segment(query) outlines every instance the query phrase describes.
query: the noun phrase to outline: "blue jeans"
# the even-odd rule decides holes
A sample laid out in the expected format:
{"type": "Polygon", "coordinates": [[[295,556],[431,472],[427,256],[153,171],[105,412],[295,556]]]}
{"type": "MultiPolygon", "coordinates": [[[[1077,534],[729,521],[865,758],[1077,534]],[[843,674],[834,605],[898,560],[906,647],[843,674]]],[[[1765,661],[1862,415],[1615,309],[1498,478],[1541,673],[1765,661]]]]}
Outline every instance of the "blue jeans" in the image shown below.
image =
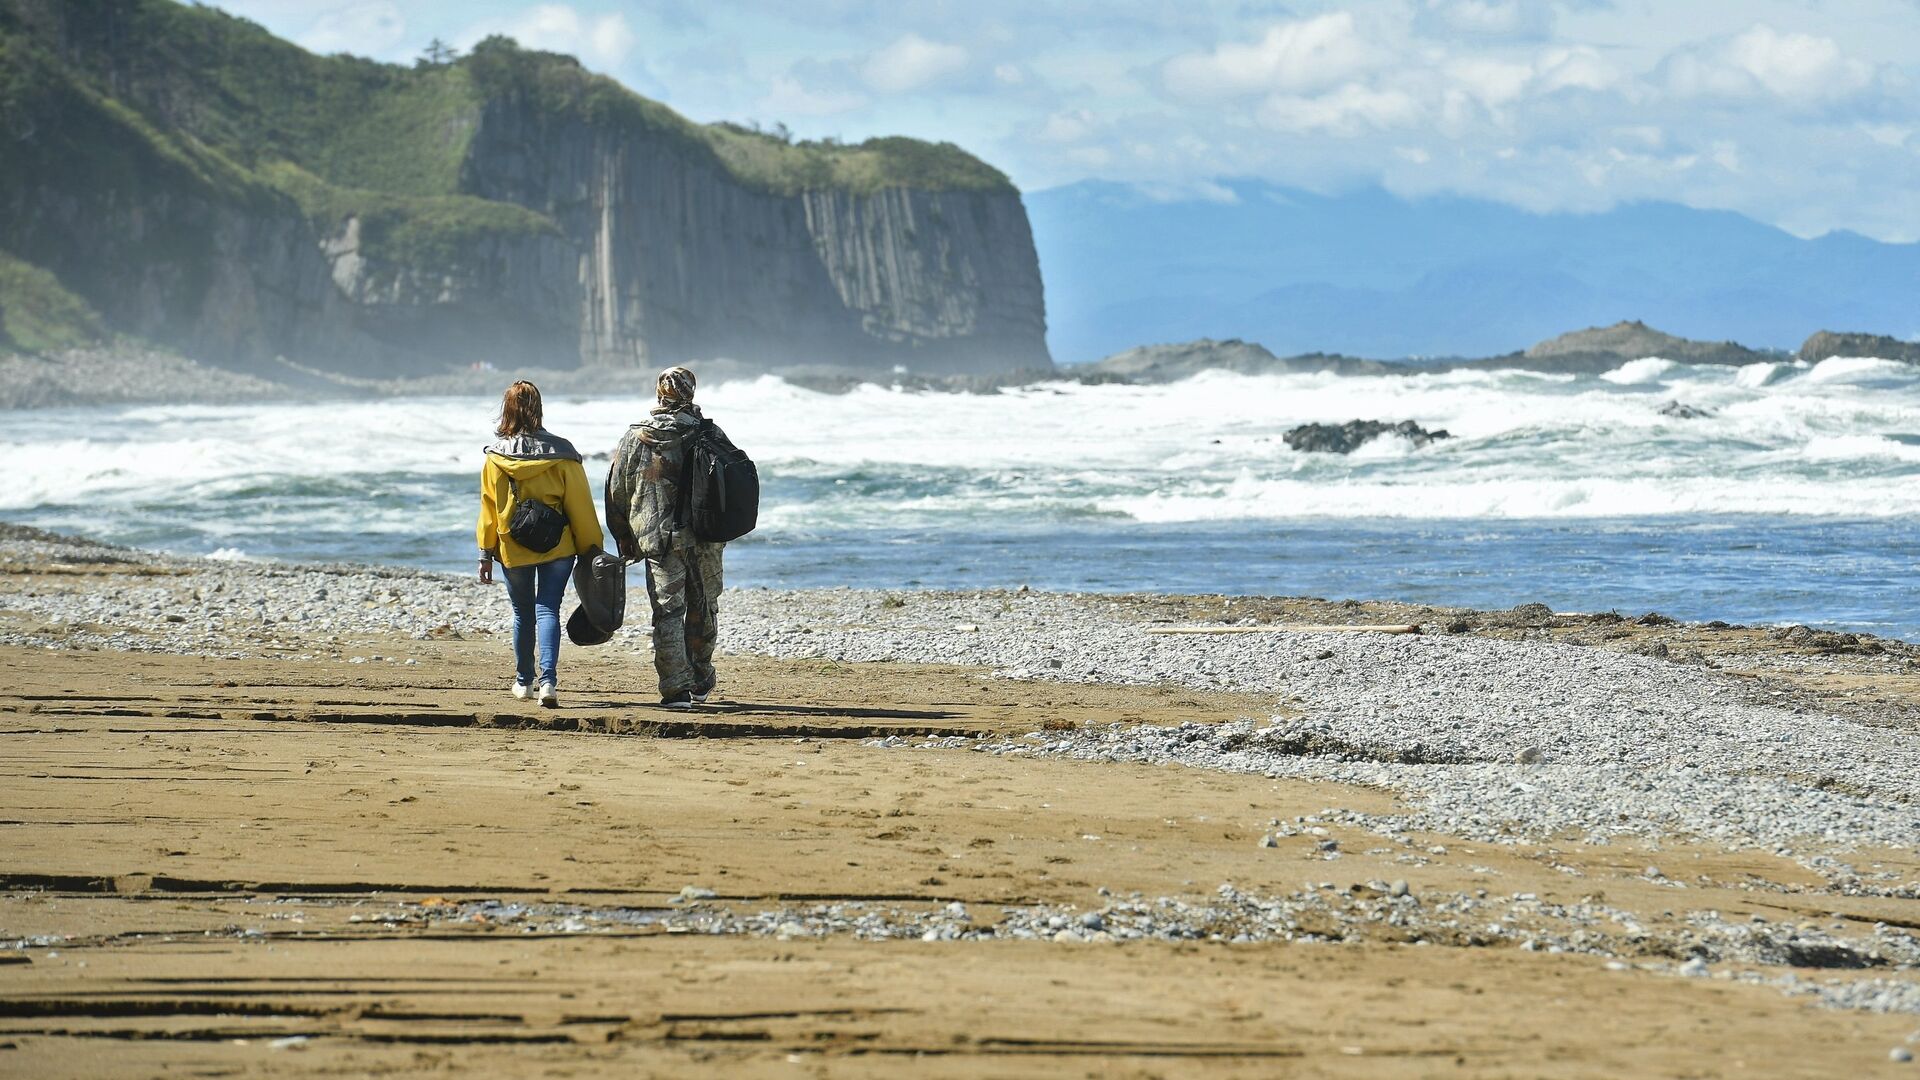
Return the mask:
{"type": "Polygon", "coordinates": [[[559,607],[565,595],[575,557],[568,556],[534,565],[502,568],[514,616],[513,642],[516,660],[516,682],[529,685],[535,684],[536,637],[539,663],[538,681],[557,684],[557,666],[560,632],[559,607]]]}

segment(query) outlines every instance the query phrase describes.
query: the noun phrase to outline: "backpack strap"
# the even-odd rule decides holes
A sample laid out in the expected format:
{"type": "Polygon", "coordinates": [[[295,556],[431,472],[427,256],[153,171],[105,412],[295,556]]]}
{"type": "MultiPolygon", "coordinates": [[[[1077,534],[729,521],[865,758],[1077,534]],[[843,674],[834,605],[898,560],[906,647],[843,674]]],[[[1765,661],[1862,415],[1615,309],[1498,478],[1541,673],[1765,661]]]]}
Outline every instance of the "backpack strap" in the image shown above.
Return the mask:
{"type": "Polygon", "coordinates": [[[679,487],[676,496],[676,505],[673,531],[677,534],[686,528],[691,501],[696,445],[706,429],[712,425],[712,421],[702,418],[698,425],[680,440],[684,454],[679,487]]]}

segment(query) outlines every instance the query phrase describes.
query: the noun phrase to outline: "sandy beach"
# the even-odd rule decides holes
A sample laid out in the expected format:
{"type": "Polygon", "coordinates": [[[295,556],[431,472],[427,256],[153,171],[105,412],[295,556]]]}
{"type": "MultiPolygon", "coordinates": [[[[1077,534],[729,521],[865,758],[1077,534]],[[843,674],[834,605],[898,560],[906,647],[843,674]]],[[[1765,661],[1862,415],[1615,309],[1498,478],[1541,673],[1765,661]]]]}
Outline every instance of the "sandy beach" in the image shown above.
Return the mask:
{"type": "Polygon", "coordinates": [[[0,1074],[25,1076],[532,1073],[572,1075],[1709,1076],[1901,1075],[1920,1045],[1920,650],[1899,642],[1797,629],[1682,625],[1637,613],[1474,612],[1381,603],[1032,593],[729,592],[719,696],[692,714],[655,708],[644,625],[563,657],[562,709],[543,711],[507,696],[504,598],[466,579],[402,571],[176,559],[12,529],[0,541],[0,727],[6,833],[0,862],[0,1074]],[[1327,623],[1419,625],[1419,635],[1286,631],[1327,623]],[[1254,633],[1167,635],[1155,629],[1229,626],[1254,633]]]}

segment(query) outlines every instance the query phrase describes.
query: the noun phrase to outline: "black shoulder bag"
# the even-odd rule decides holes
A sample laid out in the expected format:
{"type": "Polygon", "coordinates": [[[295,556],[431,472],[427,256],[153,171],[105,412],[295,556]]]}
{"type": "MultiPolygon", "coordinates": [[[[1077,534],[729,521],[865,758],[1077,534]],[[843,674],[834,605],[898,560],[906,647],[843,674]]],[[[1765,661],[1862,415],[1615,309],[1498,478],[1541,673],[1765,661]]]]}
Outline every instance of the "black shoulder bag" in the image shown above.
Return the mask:
{"type": "Polygon", "coordinates": [[[520,499],[517,482],[509,476],[508,482],[514,501],[514,507],[508,522],[508,534],[517,544],[535,553],[545,553],[558,546],[568,526],[568,520],[562,512],[536,498],[520,499]]]}

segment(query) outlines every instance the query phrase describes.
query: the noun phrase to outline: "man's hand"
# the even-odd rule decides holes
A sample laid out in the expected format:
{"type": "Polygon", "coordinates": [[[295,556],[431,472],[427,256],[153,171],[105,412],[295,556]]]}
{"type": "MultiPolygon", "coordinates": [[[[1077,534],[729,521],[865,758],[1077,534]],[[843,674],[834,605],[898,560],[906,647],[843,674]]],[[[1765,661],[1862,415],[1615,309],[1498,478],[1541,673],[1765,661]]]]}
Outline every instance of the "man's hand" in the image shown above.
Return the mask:
{"type": "Polygon", "coordinates": [[[483,584],[489,584],[493,583],[492,562],[491,557],[483,557],[479,560],[478,571],[479,581],[483,584]]]}

